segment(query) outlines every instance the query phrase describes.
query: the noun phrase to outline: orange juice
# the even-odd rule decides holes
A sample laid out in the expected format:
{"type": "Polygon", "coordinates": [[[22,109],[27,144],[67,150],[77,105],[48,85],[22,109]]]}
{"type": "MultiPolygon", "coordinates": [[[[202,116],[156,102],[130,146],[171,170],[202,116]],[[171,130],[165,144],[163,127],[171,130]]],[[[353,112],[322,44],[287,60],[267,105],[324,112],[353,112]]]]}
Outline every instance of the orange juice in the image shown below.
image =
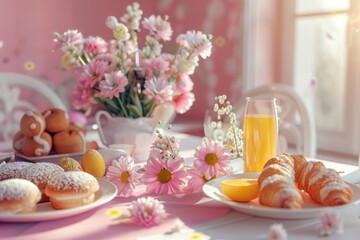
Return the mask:
{"type": "Polygon", "coordinates": [[[245,161],[244,170],[246,172],[261,172],[266,161],[272,156],[276,155],[277,147],[277,121],[275,116],[272,115],[256,114],[254,115],[246,115],[244,119],[244,163],[245,161]]]}

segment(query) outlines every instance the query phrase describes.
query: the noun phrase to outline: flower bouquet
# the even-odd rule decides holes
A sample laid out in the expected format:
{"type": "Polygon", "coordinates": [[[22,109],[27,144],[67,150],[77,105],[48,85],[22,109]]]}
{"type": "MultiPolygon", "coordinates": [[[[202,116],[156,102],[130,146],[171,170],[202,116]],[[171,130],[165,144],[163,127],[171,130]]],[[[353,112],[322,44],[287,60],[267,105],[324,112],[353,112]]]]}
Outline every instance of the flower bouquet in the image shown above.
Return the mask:
{"type": "Polygon", "coordinates": [[[141,20],[143,12],[140,8],[138,3],[134,3],[126,7],[126,13],[121,17],[119,23],[117,18],[110,16],[106,19],[106,26],[113,32],[113,39],[107,41],[100,37],[83,37],[82,33],[77,30],[69,30],[61,34],[55,33],[55,47],[63,51],[62,63],[65,69],[77,69],[77,78],[72,94],[72,103],[74,108],[89,114],[94,106],[99,106],[114,116],[121,116],[129,118],[150,117],[156,106],[164,103],[173,105],[177,113],[185,113],[193,104],[195,97],[193,93],[193,83],[190,77],[194,72],[200,58],[205,59],[211,55],[212,45],[210,36],[198,31],[188,31],[184,34],[178,35],[176,39],[176,50],[172,53],[162,53],[164,42],[170,41],[173,32],[167,17],[152,15],[141,20]],[[143,41],[143,48],[139,46],[138,34],[140,30],[140,24],[148,33],[143,41]]]}

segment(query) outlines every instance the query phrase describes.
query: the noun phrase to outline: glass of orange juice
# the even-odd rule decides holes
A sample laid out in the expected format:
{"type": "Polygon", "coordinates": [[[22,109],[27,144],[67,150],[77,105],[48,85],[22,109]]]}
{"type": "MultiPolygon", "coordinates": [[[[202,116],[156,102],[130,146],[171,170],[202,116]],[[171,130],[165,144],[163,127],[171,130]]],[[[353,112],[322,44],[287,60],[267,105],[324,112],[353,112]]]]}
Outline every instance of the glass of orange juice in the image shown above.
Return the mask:
{"type": "Polygon", "coordinates": [[[278,127],[278,121],[276,107],[275,98],[269,99],[261,99],[246,97],[246,106],[245,110],[243,131],[244,137],[244,172],[261,172],[266,161],[272,156],[276,155],[277,149],[278,127]]]}

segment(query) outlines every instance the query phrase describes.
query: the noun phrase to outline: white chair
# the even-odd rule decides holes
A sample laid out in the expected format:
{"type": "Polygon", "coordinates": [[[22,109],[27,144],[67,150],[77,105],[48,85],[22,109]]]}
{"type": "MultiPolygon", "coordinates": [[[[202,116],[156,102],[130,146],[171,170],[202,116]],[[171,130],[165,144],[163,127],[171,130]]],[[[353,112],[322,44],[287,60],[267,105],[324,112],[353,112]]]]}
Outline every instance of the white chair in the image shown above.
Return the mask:
{"type": "Polygon", "coordinates": [[[43,82],[35,78],[21,74],[13,73],[0,73],[0,130],[0,151],[11,150],[12,148],[12,137],[19,129],[19,125],[21,118],[25,112],[29,111],[29,110],[41,112],[50,107],[54,107],[66,110],[66,106],[54,90],[43,82]]]}
{"type": "Polygon", "coordinates": [[[236,106],[242,120],[245,108],[245,97],[276,97],[276,104],[279,109],[278,115],[279,119],[279,147],[278,151],[280,152],[301,153],[308,157],[314,158],[316,155],[316,130],[314,121],[302,99],[298,94],[291,86],[282,84],[272,84],[258,87],[244,94],[244,99],[236,106]]]}

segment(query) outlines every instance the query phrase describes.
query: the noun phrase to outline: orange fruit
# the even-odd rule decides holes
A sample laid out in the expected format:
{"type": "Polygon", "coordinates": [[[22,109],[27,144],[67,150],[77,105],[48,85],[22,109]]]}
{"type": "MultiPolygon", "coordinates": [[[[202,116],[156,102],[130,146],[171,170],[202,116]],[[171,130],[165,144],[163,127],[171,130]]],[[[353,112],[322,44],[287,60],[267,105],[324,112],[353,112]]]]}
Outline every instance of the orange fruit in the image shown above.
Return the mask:
{"type": "Polygon", "coordinates": [[[231,179],[229,180],[225,180],[221,182],[221,189],[225,195],[231,199],[231,200],[239,202],[247,202],[252,200],[258,197],[259,193],[259,188],[258,184],[257,179],[231,179]]]}
{"type": "Polygon", "coordinates": [[[84,154],[83,156],[81,165],[84,171],[94,176],[95,177],[100,178],[104,176],[105,172],[105,162],[103,158],[99,152],[97,150],[93,149],[88,149],[84,154]]]}

